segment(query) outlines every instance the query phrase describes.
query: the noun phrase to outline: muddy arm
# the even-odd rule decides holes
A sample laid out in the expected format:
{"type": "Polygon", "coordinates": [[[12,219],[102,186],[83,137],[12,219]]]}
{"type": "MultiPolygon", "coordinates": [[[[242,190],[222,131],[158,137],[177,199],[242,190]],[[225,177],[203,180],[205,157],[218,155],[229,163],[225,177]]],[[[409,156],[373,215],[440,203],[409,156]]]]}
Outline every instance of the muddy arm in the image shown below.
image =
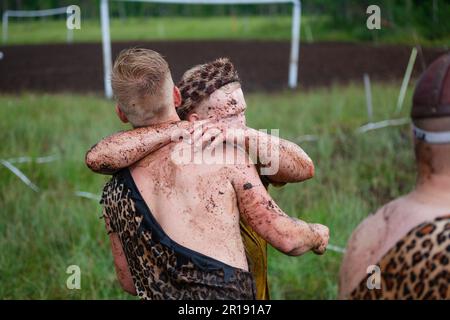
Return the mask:
{"type": "Polygon", "coordinates": [[[139,128],[132,130],[120,132],[114,134],[103,139],[91,148],[86,154],[85,161],[87,166],[94,172],[105,174],[111,174],[136,162],[146,156],[171,142],[172,135],[178,134],[183,130],[190,130],[193,124],[182,120],[181,122],[139,128]]]}
{"type": "Polygon", "coordinates": [[[267,176],[270,181],[277,184],[300,182],[309,179],[313,177],[315,168],[313,163],[309,156],[296,144],[286,140],[272,136],[263,132],[258,131],[249,127],[246,131],[246,151],[251,153],[251,146],[257,146],[257,155],[253,154],[252,158],[256,160],[259,165],[260,174],[267,176]],[[274,172],[270,167],[277,169],[274,172]]]}
{"type": "Polygon", "coordinates": [[[323,253],[328,242],[328,229],[323,226],[315,224],[310,224],[298,219],[289,216],[281,210],[268,193],[264,186],[263,186],[256,170],[253,165],[240,165],[237,169],[232,177],[232,184],[236,192],[239,209],[241,215],[254,230],[274,247],[285,254],[297,256],[311,250],[319,254],[323,253]]]}

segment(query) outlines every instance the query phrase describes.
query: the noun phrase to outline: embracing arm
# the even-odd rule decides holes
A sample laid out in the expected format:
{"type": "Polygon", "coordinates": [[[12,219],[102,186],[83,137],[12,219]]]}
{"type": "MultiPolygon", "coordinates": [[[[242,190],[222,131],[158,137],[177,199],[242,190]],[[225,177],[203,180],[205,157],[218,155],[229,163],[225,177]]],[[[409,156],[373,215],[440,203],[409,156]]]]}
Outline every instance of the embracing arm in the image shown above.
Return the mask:
{"type": "Polygon", "coordinates": [[[232,130],[230,136],[228,136],[228,129],[226,133],[227,140],[231,139],[239,144],[245,141],[245,149],[246,151],[259,166],[260,174],[266,176],[272,183],[281,184],[299,182],[309,179],[313,177],[315,168],[313,163],[309,156],[297,145],[291,142],[251,128],[244,128],[244,136],[245,140],[240,139],[234,135],[232,130]]]}
{"type": "Polygon", "coordinates": [[[328,242],[329,232],[327,227],[317,224],[310,224],[298,219],[289,216],[280,209],[263,186],[256,170],[253,165],[240,165],[232,176],[232,183],[236,193],[240,213],[247,223],[262,237],[274,247],[284,253],[290,255],[300,255],[312,249],[315,253],[322,254],[325,250],[328,242]]]}
{"type": "Polygon", "coordinates": [[[268,177],[271,182],[280,183],[287,183],[300,182],[312,178],[314,175],[314,164],[308,155],[296,144],[286,140],[249,128],[247,135],[250,141],[255,140],[252,143],[257,146],[258,151],[257,158],[262,171],[265,167],[275,165],[274,161],[278,161],[278,170],[272,173],[269,167],[268,172],[268,177]]]}
{"type": "Polygon", "coordinates": [[[181,122],[139,128],[132,130],[120,132],[114,134],[103,139],[95,145],[86,153],[85,160],[87,166],[94,172],[105,174],[111,174],[136,162],[151,153],[170,143],[173,135],[182,130],[189,130],[193,124],[182,120],[181,122]]]}

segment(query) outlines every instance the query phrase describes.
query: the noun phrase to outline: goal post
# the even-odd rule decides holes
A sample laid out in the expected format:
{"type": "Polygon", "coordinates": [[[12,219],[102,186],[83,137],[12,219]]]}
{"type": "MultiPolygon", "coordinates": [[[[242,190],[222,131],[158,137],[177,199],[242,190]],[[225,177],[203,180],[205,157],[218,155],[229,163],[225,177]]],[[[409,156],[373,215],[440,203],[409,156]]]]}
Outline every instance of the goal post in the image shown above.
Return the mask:
{"type": "MultiPolygon", "coordinates": [[[[69,14],[68,9],[70,6],[65,7],[57,8],[50,9],[40,10],[29,10],[31,11],[23,10],[7,10],[3,12],[2,19],[2,40],[3,44],[6,44],[8,40],[8,23],[10,17],[42,17],[56,15],[69,14]]],[[[73,41],[73,30],[67,27],[67,42],[70,43],[73,41]]]]}
{"type": "MultiPolygon", "coordinates": [[[[227,5],[262,4],[275,4],[290,3],[293,5],[292,18],[291,45],[288,80],[288,86],[293,89],[297,87],[298,81],[298,67],[300,44],[301,10],[301,0],[116,0],[114,1],[133,2],[146,2],[166,4],[182,4],[227,5]]],[[[104,71],[104,83],[105,97],[112,98],[113,94],[111,84],[112,59],[111,46],[109,12],[109,0],[101,0],[100,5],[100,11],[102,38],[102,44],[104,71]]]]}

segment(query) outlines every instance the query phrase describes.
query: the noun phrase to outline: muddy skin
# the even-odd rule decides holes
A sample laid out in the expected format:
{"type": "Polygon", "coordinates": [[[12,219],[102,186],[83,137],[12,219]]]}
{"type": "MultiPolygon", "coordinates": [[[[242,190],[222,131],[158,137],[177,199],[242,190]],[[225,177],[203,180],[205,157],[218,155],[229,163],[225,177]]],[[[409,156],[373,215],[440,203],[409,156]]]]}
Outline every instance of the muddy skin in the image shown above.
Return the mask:
{"type": "MultiPolygon", "coordinates": [[[[246,136],[244,140],[247,148],[250,144],[256,146],[259,151],[256,159],[261,169],[272,165],[272,158],[264,159],[269,155],[279,153],[278,162],[278,171],[273,175],[267,177],[271,182],[276,183],[301,182],[314,176],[314,166],[311,160],[305,152],[295,144],[282,139],[275,143],[264,134],[253,129],[245,128],[245,113],[246,106],[244,97],[241,89],[235,91],[235,84],[230,84],[214,92],[209,99],[202,101],[196,110],[201,119],[221,120],[231,127],[243,128],[246,136]]],[[[121,169],[129,166],[139,160],[144,156],[170,143],[171,135],[178,129],[192,129],[193,123],[183,121],[176,124],[167,124],[136,129],[131,131],[117,133],[102,140],[86,154],[86,163],[93,171],[106,174],[110,174],[121,169]]]]}
{"type": "Polygon", "coordinates": [[[243,185],[244,190],[247,190],[253,188],[253,185],[251,183],[247,183],[243,185]]]}
{"type": "Polygon", "coordinates": [[[248,266],[239,228],[239,217],[244,217],[251,227],[276,248],[288,254],[298,255],[319,246],[321,242],[314,229],[304,222],[287,216],[273,201],[260,181],[256,170],[241,160],[242,165],[213,165],[177,164],[171,161],[170,154],[175,146],[183,142],[174,142],[149,155],[131,167],[132,176],[146,203],[148,203],[156,219],[171,239],[187,247],[236,267],[247,270],[248,266]],[[253,179],[245,179],[251,175],[253,179]]]}
{"type": "Polygon", "coordinates": [[[102,140],[89,149],[85,157],[85,161],[88,167],[95,172],[106,174],[110,174],[115,172],[134,163],[139,160],[144,156],[170,143],[173,134],[185,130],[192,130],[193,124],[188,122],[183,121],[181,122],[173,122],[147,127],[139,128],[129,131],[119,132],[113,135],[107,137],[102,140]]]}
{"type": "Polygon", "coordinates": [[[171,161],[170,154],[176,142],[171,144],[151,154],[132,167],[132,175],[145,201],[149,204],[156,219],[171,239],[191,249],[236,267],[247,270],[247,262],[239,230],[239,212],[236,206],[236,197],[229,181],[229,172],[218,165],[179,165],[171,161]]]}
{"type": "Polygon", "coordinates": [[[202,101],[199,107],[193,109],[193,111],[202,109],[206,110],[205,115],[201,115],[200,111],[200,115],[209,119],[213,119],[217,121],[228,119],[241,115],[245,112],[246,107],[245,103],[243,104],[238,104],[238,101],[232,97],[228,97],[221,96],[217,97],[206,99],[202,101]]]}
{"type": "MultiPolygon", "coordinates": [[[[253,189],[244,189],[244,185],[240,199],[239,206],[241,210],[241,214],[248,224],[250,224],[260,235],[264,234],[264,238],[276,248],[287,254],[295,255],[299,255],[304,253],[319,246],[321,239],[312,226],[300,220],[288,216],[274,203],[272,199],[265,197],[259,193],[249,192],[253,189]]],[[[261,185],[260,189],[264,189],[261,185]]]]}
{"type": "Polygon", "coordinates": [[[238,86],[238,90],[230,84],[229,87],[220,90],[214,93],[210,98],[203,101],[192,110],[198,113],[200,118],[205,117],[213,120],[224,121],[231,127],[244,128],[246,136],[246,149],[249,145],[257,146],[258,152],[255,160],[257,161],[260,168],[272,167],[273,161],[277,161],[276,166],[279,170],[273,175],[267,177],[275,183],[298,182],[303,181],[314,176],[314,166],[312,161],[302,149],[293,143],[282,139],[269,139],[269,136],[254,129],[245,128],[245,114],[246,104],[242,91],[238,86]],[[274,155],[279,154],[276,159],[274,155]],[[250,143],[248,139],[252,139],[250,143]]]}
{"type": "Polygon", "coordinates": [[[431,176],[436,173],[433,163],[432,155],[432,151],[430,145],[425,144],[420,141],[416,141],[415,152],[417,159],[420,159],[418,166],[418,170],[420,173],[417,183],[422,184],[426,183],[426,181],[430,180],[431,176]]]}

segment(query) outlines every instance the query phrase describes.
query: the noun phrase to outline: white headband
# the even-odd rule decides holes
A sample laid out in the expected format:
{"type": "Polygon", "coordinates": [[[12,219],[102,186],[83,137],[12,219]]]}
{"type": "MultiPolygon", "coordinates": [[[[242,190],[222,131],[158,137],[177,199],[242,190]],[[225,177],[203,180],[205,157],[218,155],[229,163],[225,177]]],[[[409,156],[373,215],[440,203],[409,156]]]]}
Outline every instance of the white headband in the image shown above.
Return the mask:
{"type": "Polygon", "coordinates": [[[425,142],[432,144],[445,144],[450,143],[450,131],[438,132],[434,132],[426,131],[417,127],[413,124],[413,132],[416,138],[425,142]]]}

